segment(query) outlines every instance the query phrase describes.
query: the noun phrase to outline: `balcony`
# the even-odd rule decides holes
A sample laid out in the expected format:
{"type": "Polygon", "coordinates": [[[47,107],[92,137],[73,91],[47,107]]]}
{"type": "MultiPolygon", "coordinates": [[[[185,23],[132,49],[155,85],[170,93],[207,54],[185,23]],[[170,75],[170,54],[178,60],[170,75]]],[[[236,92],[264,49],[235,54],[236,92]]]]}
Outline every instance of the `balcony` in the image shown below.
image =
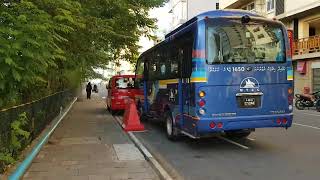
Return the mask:
{"type": "Polygon", "coordinates": [[[293,42],[293,58],[294,60],[299,59],[311,58],[320,57],[320,37],[318,34],[317,36],[313,36],[306,38],[299,39],[293,42]]]}

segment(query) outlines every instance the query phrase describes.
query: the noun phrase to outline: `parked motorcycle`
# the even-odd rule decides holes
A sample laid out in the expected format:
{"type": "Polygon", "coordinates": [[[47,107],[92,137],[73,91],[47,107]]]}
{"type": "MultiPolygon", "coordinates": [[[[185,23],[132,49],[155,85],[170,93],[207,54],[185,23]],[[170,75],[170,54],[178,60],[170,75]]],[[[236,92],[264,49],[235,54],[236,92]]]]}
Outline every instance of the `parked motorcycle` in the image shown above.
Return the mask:
{"type": "Polygon", "coordinates": [[[299,94],[294,95],[296,96],[295,105],[298,110],[304,110],[305,108],[316,107],[317,111],[319,111],[320,113],[320,90],[309,95],[299,94]]]}

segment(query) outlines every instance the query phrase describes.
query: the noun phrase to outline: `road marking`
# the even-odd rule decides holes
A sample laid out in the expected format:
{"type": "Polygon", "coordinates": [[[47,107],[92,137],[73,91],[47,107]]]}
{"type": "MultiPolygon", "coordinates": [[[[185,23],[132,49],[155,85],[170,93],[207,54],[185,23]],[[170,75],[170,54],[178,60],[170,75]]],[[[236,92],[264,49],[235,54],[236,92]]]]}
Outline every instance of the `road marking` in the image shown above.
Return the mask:
{"type": "Polygon", "coordinates": [[[320,127],[318,127],[307,125],[296,123],[292,123],[295,125],[306,127],[312,128],[315,129],[320,130],[320,127]]]}
{"type": "Polygon", "coordinates": [[[230,143],[238,146],[244,149],[248,149],[246,150],[250,149],[250,148],[246,146],[231,140],[221,136],[218,136],[218,138],[219,138],[226,141],[230,143]]]}
{"type": "Polygon", "coordinates": [[[316,114],[310,113],[301,112],[301,114],[310,115],[315,116],[319,116],[320,118],[320,114],[316,114]]]}

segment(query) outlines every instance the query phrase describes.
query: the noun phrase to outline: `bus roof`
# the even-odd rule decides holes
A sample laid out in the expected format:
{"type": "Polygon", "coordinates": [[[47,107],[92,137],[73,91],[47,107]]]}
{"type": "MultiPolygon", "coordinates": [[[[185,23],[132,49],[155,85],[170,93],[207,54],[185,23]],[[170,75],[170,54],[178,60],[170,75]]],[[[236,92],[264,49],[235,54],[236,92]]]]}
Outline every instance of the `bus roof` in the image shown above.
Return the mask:
{"type": "Polygon", "coordinates": [[[242,16],[247,15],[257,17],[263,17],[255,13],[248,11],[236,9],[229,9],[227,10],[217,10],[205,12],[198,15],[193,18],[180,26],[171,32],[166,35],[165,38],[167,38],[176,33],[190,24],[199,19],[203,19],[206,17],[212,18],[217,17],[227,17],[238,16],[242,16]]]}
{"type": "Polygon", "coordinates": [[[153,49],[160,46],[165,42],[169,41],[170,36],[177,34],[180,31],[185,28],[189,25],[200,19],[204,19],[206,17],[210,18],[219,17],[224,17],[241,16],[239,17],[246,15],[256,17],[264,17],[252,12],[243,10],[235,9],[229,9],[227,10],[217,10],[205,12],[198,15],[191,19],[174,30],[166,35],[165,38],[165,40],[163,41],[151,48],[141,54],[142,55],[147,53],[153,49]]]}

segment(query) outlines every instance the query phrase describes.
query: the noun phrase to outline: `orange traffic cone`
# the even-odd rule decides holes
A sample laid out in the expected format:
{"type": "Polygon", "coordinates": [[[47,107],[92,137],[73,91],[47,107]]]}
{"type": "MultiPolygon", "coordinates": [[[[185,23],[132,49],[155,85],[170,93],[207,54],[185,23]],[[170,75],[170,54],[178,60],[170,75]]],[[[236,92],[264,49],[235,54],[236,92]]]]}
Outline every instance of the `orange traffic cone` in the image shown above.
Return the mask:
{"type": "Polygon", "coordinates": [[[131,99],[130,98],[127,102],[125,112],[123,118],[123,122],[122,126],[126,132],[131,131],[141,131],[145,130],[144,125],[140,123],[140,117],[139,117],[137,109],[135,104],[133,100],[131,99]]]}

